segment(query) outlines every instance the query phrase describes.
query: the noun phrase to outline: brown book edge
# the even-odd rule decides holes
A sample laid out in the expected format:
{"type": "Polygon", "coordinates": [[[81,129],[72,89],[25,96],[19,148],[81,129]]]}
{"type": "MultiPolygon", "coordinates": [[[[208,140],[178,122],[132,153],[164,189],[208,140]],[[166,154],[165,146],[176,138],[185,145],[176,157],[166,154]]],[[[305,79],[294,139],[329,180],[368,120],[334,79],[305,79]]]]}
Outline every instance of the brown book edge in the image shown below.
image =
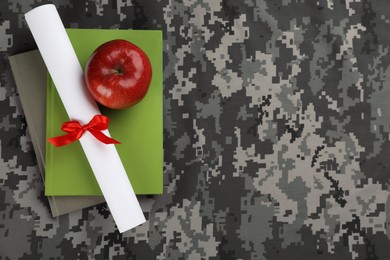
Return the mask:
{"type": "MultiPolygon", "coordinates": [[[[42,70],[46,72],[46,68],[40,55],[38,50],[27,52],[9,57],[12,72],[13,72],[17,89],[20,97],[22,106],[26,119],[34,150],[36,154],[38,166],[40,170],[43,181],[45,176],[45,151],[41,149],[38,135],[38,131],[45,131],[45,127],[39,130],[37,124],[35,124],[32,114],[33,111],[29,105],[28,95],[25,91],[25,87],[20,87],[35,84],[32,82],[24,82],[25,78],[22,76],[23,70],[20,70],[19,63],[23,61],[19,59],[30,59],[34,62],[34,66],[30,66],[28,73],[32,73],[36,78],[40,77],[44,78],[43,82],[46,83],[46,73],[42,76],[42,70]]],[[[104,198],[101,196],[47,196],[53,217],[55,217],[104,202],[104,198]]],[[[46,107],[46,96],[45,96],[42,105],[46,107]]],[[[42,94],[46,95],[46,84],[44,84],[44,90],[42,94]]]]}

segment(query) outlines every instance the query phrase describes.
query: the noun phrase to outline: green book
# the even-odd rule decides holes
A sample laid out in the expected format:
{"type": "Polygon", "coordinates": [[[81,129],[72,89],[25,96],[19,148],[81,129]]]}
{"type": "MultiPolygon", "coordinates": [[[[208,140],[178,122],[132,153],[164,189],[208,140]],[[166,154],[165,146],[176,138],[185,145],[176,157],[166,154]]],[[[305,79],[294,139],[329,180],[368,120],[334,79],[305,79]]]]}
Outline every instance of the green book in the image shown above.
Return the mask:
{"type": "MultiPolygon", "coordinates": [[[[85,68],[86,63],[93,51],[99,46],[105,42],[116,39],[125,39],[140,47],[149,57],[152,67],[153,74],[148,93],[140,103],[128,109],[114,110],[100,106],[101,113],[110,118],[109,130],[112,137],[121,142],[116,148],[136,194],[161,194],[163,187],[163,155],[162,70],[162,32],[151,30],[114,30],[92,29],[67,29],[68,35],[82,67],[85,68]]],[[[52,196],[72,196],[101,195],[100,189],[79,142],[78,141],[62,147],[55,147],[47,142],[46,149],[46,166],[45,195],[52,196]]],[[[46,133],[47,138],[66,134],[60,129],[63,122],[70,120],[52,81],[48,76],[47,88],[46,133]]]]}

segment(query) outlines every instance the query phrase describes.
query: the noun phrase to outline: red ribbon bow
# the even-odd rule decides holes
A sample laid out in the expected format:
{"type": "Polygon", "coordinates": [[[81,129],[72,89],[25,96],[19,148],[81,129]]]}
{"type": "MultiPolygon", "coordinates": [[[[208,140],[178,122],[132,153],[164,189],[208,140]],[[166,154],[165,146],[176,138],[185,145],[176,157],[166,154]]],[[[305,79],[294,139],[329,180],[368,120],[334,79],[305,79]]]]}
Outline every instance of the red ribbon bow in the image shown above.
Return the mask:
{"type": "Polygon", "coordinates": [[[49,138],[48,141],[57,147],[63,146],[71,143],[81,138],[85,131],[89,131],[93,135],[100,141],[106,144],[121,144],[118,141],[107,136],[100,131],[107,129],[109,120],[108,117],[101,115],[95,115],[87,125],[81,125],[78,121],[74,120],[63,123],[61,130],[69,134],[58,136],[53,138],[49,138]]]}

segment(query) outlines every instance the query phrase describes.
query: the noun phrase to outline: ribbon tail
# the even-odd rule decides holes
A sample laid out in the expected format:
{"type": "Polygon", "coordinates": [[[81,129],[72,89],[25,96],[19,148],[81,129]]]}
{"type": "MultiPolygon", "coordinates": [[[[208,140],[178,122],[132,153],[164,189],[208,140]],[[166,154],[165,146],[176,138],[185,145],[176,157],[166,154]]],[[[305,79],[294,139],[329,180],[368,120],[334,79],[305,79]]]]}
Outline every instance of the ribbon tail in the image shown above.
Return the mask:
{"type": "Polygon", "coordinates": [[[103,133],[100,131],[92,129],[88,129],[89,132],[93,135],[100,141],[106,144],[120,144],[120,142],[114,139],[107,136],[103,133]]]}
{"type": "Polygon", "coordinates": [[[79,139],[81,135],[80,134],[79,132],[74,132],[72,133],[71,133],[64,135],[51,138],[48,138],[48,142],[49,142],[54,145],[54,146],[59,147],[69,144],[79,139]]]}

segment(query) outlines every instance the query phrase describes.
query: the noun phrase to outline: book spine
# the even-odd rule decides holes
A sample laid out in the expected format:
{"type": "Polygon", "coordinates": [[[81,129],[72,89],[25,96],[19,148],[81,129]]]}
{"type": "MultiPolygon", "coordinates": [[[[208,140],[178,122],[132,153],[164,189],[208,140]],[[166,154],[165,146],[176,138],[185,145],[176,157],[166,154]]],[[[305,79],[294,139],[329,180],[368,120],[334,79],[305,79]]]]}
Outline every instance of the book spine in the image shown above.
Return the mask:
{"type": "MultiPolygon", "coordinates": [[[[33,120],[31,120],[32,116],[31,115],[31,111],[28,100],[26,98],[26,94],[23,87],[17,87],[20,86],[27,86],[28,83],[23,81],[23,78],[19,75],[22,75],[18,65],[18,57],[12,56],[8,58],[9,60],[14,77],[21,101],[23,111],[27,122],[28,128],[30,128],[29,132],[32,140],[37,140],[38,137],[36,135],[37,131],[36,126],[33,120]]],[[[47,196],[52,215],[54,217],[59,215],[58,208],[55,199],[51,196],[47,196]]],[[[42,167],[43,167],[37,157],[38,166],[40,169],[40,173],[43,180],[44,180],[44,176],[42,167]]],[[[36,142],[32,142],[35,152],[40,152],[39,146],[36,142]]]]}

